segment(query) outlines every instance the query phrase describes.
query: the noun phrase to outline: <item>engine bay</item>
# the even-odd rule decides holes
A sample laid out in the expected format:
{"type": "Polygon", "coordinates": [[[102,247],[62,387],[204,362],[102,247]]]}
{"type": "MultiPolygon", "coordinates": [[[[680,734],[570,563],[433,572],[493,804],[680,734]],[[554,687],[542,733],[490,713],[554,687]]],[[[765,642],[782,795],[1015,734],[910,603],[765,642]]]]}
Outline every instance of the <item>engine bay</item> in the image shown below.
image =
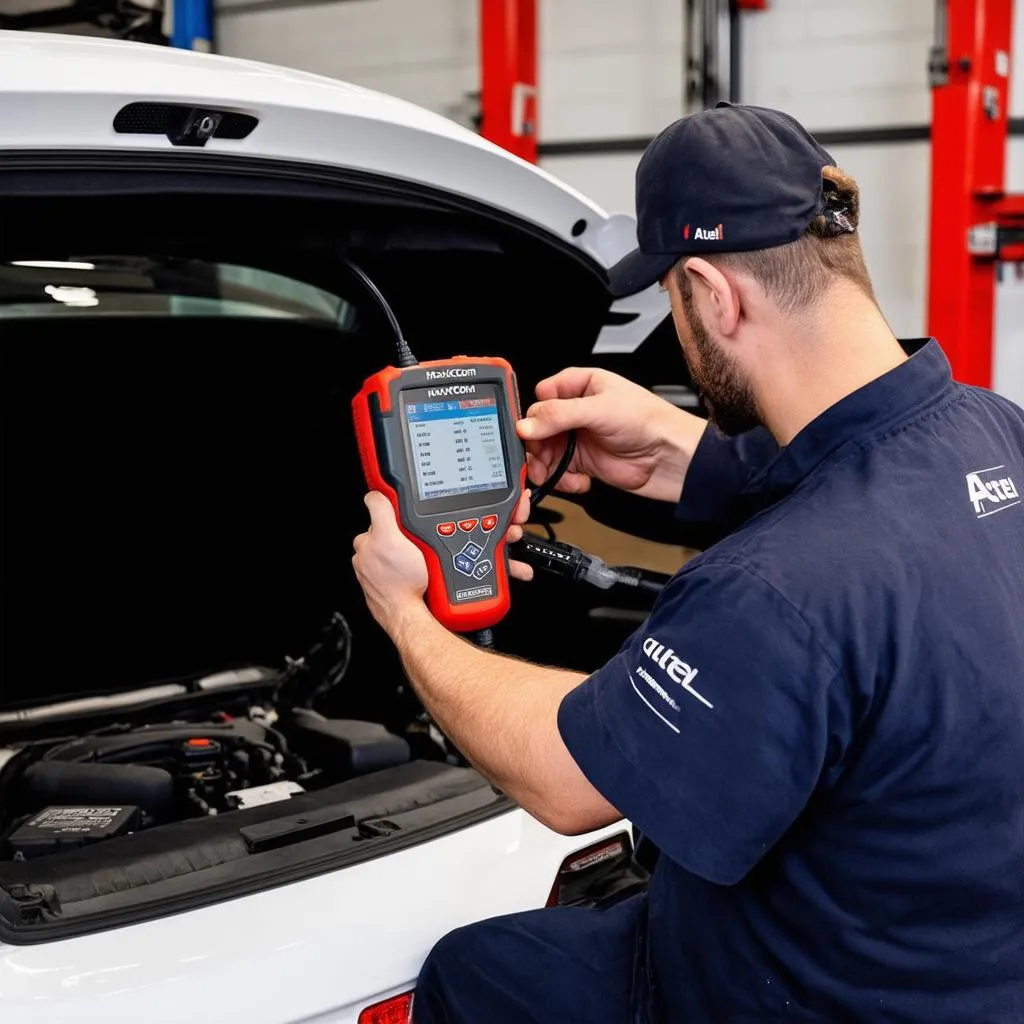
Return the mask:
{"type": "Polygon", "coordinates": [[[440,734],[421,721],[410,720],[400,734],[374,721],[328,717],[313,708],[316,698],[341,680],[348,662],[350,635],[344,618],[335,615],[330,628],[331,643],[319,642],[310,656],[288,662],[281,671],[255,670],[232,676],[249,682],[204,689],[174,700],[105,713],[90,728],[71,731],[75,720],[55,714],[51,728],[37,712],[28,738],[0,740],[0,861],[31,861],[167,824],[262,806],[419,759],[454,761],[440,734]]]}
{"type": "MultiPolygon", "coordinates": [[[[3,556],[5,601],[0,657],[0,868],[18,885],[37,876],[94,879],[98,860],[129,861],[137,848],[155,857],[131,881],[174,876],[182,868],[176,846],[186,831],[196,873],[226,856],[228,831],[247,816],[295,815],[333,786],[385,780],[390,770],[458,775],[468,765],[431,722],[405,680],[398,656],[369,614],[349,563],[352,537],[365,527],[359,458],[352,436],[351,396],[356,382],[378,367],[389,338],[363,293],[342,281],[337,322],[246,316],[245,330],[209,346],[203,325],[223,334],[221,316],[134,315],[10,319],[0,357],[6,430],[0,469],[4,498],[3,556]],[[333,609],[351,614],[352,628],[333,609]]],[[[535,329],[542,288],[562,297],[565,285],[539,263],[495,256],[502,278],[474,252],[445,256],[443,274],[395,257],[371,262],[423,358],[477,347],[479,322],[493,307],[487,288],[518,268],[536,297],[487,339],[494,352],[513,352],[523,381],[537,379],[590,348],[605,315],[596,305],[589,320],[577,311],[549,323],[560,346],[521,346],[535,329]],[[443,334],[434,331],[436,296],[471,273],[479,282],[443,334]]],[[[551,576],[515,601],[495,644],[511,655],[588,671],[615,653],[631,623],[639,587],[622,596],[598,591],[580,600],[575,581],[551,576]],[[582,638],[571,653],[562,648],[566,633],[582,638]]],[[[203,243],[203,288],[232,263],[203,243]]],[[[324,287],[319,253],[307,266],[277,268],[324,287]]],[[[248,854],[242,837],[235,837],[230,860],[248,854]]],[[[557,513],[540,516],[552,543],[557,513]]]]}

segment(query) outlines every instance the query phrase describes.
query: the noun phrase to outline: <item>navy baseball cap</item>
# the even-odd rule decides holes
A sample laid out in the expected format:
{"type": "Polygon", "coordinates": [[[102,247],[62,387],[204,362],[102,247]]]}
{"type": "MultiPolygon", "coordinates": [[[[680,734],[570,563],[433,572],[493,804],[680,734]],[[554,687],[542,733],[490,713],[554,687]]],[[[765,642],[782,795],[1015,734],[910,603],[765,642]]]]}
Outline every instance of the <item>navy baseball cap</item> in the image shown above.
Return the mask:
{"type": "Polygon", "coordinates": [[[647,146],[636,173],[637,247],[609,270],[610,289],[617,298],[635,294],[656,283],[684,256],[766,249],[798,240],[812,221],[825,212],[823,168],[836,165],[832,158],[794,118],[777,110],[722,102],[715,107],[683,117],[666,128],[647,146]]]}

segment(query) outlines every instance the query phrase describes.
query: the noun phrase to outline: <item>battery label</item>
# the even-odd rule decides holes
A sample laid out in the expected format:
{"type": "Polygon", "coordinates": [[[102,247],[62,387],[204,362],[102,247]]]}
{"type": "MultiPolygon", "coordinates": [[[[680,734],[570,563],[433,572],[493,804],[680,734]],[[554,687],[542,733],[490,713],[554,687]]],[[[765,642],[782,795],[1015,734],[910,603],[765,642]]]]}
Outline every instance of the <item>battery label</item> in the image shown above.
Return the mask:
{"type": "Polygon", "coordinates": [[[124,808],[120,807],[52,807],[42,812],[29,822],[30,827],[63,833],[85,833],[109,828],[123,812],[124,808]]]}

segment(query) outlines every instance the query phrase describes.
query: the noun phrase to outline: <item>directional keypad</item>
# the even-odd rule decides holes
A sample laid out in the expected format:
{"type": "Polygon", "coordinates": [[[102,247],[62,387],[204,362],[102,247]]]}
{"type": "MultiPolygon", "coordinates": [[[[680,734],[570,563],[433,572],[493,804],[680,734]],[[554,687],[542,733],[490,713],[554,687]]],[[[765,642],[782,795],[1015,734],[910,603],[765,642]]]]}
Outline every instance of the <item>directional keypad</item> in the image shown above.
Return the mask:
{"type": "Polygon", "coordinates": [[[476,539],[467,539],[459,551],[451,551],[452,564],[459,574],[478,580],[482,580],[491,575],[494,569],[493,561],[484,557],[489,538],[487,535],[497,527],[498,515],[489,514],[480,518],[465,519],[457,522],[445,522],[437,524],[436,531],[442,537],[451,542],[458,543],[457,531],[470,535],[479,528],[481,532],[476,534],[476,539]]]}
{"type": "Polygon", "coordinates": [[[484,549],[477,543],[469,541],[464,546],[461,551],[453,555],[453,563],[456,570],[465,575],[479,579],[491,571],[493,565],[487,560],[480,561],[484,549]],[[484,572],[480,571],[482,566],[486,566],[484,572]]]}

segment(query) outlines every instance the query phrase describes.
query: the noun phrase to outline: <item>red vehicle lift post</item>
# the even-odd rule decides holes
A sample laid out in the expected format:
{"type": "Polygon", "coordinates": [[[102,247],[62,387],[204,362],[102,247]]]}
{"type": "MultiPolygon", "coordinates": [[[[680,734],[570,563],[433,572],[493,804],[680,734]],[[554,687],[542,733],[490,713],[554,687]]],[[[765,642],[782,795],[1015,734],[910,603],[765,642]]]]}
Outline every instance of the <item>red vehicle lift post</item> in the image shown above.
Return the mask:
{"type": "Polygon", "coordinates": [[[951,363],[955,378],[964,383],[992,388],[993,356],[995,336],[995,294],[998,264],[1024,260],[1024,197],[1005,194],[1005,177],[1014,0],[936,0],[936,41],[930,64],[933,103],[928,333],[939,341],[951,363]]]}
{"type": "Polygon", "coordinates": [[[480,0],[480,47],[482,72],[480,133],[489,140],[527,161],[537,163],[537,0],[480,0]]]}

